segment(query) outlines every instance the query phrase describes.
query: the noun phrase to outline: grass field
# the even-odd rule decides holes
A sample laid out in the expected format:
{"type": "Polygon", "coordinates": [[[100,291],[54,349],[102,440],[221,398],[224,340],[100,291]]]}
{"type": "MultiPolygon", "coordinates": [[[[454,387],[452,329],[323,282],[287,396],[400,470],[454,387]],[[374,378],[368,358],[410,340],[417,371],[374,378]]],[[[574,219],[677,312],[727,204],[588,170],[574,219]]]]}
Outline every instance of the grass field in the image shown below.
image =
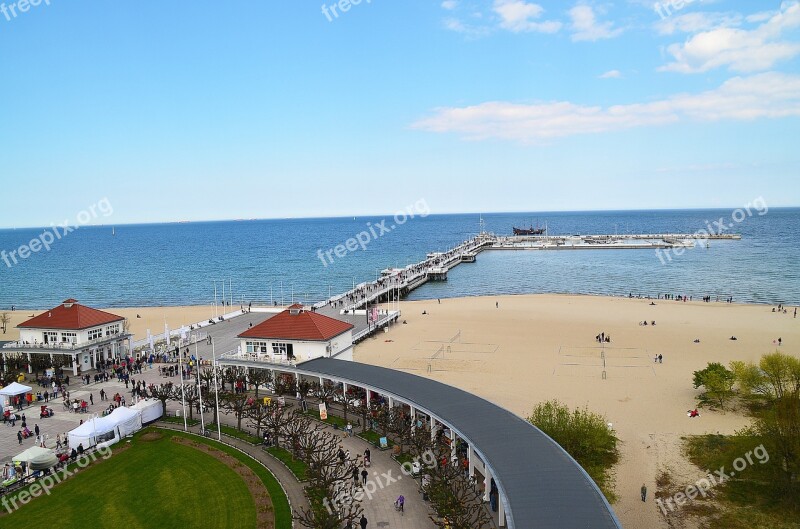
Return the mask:
{"type": "Polygon", "coordinates": [[[112,458],[83,471],[55,488],[50,496],[38,498],[12,514],[2,517],[2,526],[46,527],[54,524],[64,529],[92,527],[105,528],[200,527],[251,528],[256,526],[255,505],[247,486],[235,472],[218,460],[195,449],[177,444],[169,440],[169,433],[160,439],[146,442],[138,435],[130,448],[114,454],[112,458]]]}

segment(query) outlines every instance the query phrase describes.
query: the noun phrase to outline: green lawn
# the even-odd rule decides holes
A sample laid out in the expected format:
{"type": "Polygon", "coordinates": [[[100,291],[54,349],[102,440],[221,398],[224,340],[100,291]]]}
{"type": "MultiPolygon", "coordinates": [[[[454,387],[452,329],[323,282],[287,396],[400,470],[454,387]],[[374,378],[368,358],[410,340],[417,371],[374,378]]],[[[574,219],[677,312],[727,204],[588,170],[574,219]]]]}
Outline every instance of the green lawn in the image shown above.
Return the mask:
{"type": "Polygon", "coordinates": [[[197,450],[171,442],[166,431],[163,438],[155,441],[144,441],[137,435],[131,447],[96,465],[79,473],[54,489],[51,495],[36,499],[10,515],[3,517],[3,527],[47,527],[54,524],[62,529],[107,528],[204,527],[251,528],[256,524],[255,504],[246,485],[234,471],[216,459],[197,450]]]}
{"type": "Polygon", "coordinates": [[[2,526],[50,526],[57,512],[57,525],[64,529],[92,527],[115,529],[120,526],[128,529],[160,527],[213,528],[251,528],[256,526],[256,507],[248,488],[236,472],[213,457],[193,448],[170,441],[171,436],[188,437],[213,446],[231,455],[251,468],[265,485],[272,498],[278,529],[291,528],[291,514],[287,499],[275,478],[262,466],[240,452],[209,440],[187,435],[181,432],[161,431],[163,438],[148,442],[137,435],[128,449],[116,451],[109,460],[100,462],[80,472],[52,490],[51,495],[35,499],[12,514],[0,517],[2,526]]]}

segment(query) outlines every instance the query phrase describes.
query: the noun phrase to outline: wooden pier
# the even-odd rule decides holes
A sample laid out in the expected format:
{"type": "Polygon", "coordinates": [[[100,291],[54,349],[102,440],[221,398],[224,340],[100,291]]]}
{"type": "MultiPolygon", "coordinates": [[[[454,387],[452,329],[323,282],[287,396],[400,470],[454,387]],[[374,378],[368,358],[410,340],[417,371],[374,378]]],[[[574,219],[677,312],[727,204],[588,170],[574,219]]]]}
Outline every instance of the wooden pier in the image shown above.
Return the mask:
{"type": "MultiPolygon", "coordinates": [[[[341,314],[347,314],[391,300],[399,300],[429,281],[445,281],[450,270],[462,263],[475,263],[478,254],[485,250],[629,250],[683,248],[691,248],[711,240],[741,240],[740,234],[720,234],[701,237],[696,234],[669,233],[661,234],[617,234],[499,236],[484,232],[445,252],[430,252],[424,261],[401,268],[390,268],[383,270],[380,278],[375,281],[365,282],[348,291],[315,304],[313,309],[335,317],[341,314]]],[[[383,316],[386,323],[399,317],[399,311],[383,316]]],[[[380,330],[383,324],[375,324],[368,333],[380,330]]]]}

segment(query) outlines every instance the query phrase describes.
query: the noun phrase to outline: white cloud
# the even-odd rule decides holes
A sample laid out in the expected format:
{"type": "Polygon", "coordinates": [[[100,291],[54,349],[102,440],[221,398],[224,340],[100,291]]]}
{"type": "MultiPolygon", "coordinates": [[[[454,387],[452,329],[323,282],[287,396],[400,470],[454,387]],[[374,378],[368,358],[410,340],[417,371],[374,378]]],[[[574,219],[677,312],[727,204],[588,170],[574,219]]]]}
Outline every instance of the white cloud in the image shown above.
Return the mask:
{"type": "Polygon", "coordinates": [[[800,43],[780,39],[787,30],[800,27],[800,4],[783,4],[780,11],[774,14],[756,28],[749,30],[726,27],[720,27],[695,34],[682,44],[671,44],[666,51],[674,58],[672,62],[660,68],[661,71],[670,71],[682,73],[699,73],[723,67],[733,71],[746,73],[771,69],[778,62],[790,59],[800,54],[800,43]]]}
{"type": "Polygon", "coordinates": [[[569,10],[569,15],[571,19],[572,41],[594,41],[616,37],[623,31],[619,28],[613,29],[613,22],[598,22],[594,10],[591,6],[578,4],[569,10]]]}
{"type": "Polygon", "coordinates": [[[500,18],[500,26],[505,29],[515,32],[529,32],[554,33],[560,30],[562,25],[559,21],[539,21],[545,10],[538,4],[526,2],[523,0],[495,0],[493,6],[493,10],[500,18]]]}
{"type": "Polygon", "coordinates": [[[457,0],[445,0],[441,3],[441,7],[446,10],[453,10],[457,7],[458,3],[457,0]]]}
{"type": "Polygon", "coordinates": [[[602,79],[621,78],[622,76],[621,72],[618,70],[614,69],[606,72],[600,75],[599,78],[602,79]]]}
{"type": "Polygon", "coordinates": [[[655,126],[686,121],[709,122],[724,120],[752,120],[762,118],[800,117],[800,75],[792,75],[775,72],[769,72],[747,77],[736,77],[728,80],[718,88],[697,94],[684,93],[651,102],[617,105],[608,107],[580,105],[565,101],[530,104],[518,104],[506,102],[488,102],[469,107],[436,109],[432,116],[419,120],[411,126],[416,129],[440,133],[453,132],[471,140],[482,140],[492,138],[529,143],[538,143],[552,139],[582,134],[594,134],[648,126],[655,126]]]}

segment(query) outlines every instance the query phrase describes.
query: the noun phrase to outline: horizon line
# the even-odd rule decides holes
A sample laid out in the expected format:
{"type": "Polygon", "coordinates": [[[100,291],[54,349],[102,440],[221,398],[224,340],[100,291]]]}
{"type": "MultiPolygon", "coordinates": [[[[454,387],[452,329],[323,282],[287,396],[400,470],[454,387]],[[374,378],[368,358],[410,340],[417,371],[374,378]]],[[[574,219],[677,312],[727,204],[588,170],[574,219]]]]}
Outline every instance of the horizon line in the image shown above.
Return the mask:
{"type": "MultiPolygon", "coordinates": [[[[497,211],[485,212],[475,211],[440,213],[429,213],[424,217],[467,215],[529,214],[595,213],[644,212],[736,210],[742,208],[742,206],[734,207],[695,207],[628,209],[603,209],[526,211],[497,211]]],[[[346,219],[351,217],[351,215],[335,215],[333,216],[264,217],[254,218],[232,218],[188,220],[190,219],[136,222],[84,224],[78,227],[113,227],[179,224],[191,224],[237,222],[280,221],[309,220],[323,220],[346,219]]],[[[48,229],[52,226],[39,225],[35,226],[0,226],[0,231],[7,231],[37,229],[48,229]]],[[[352,215],[354,219],[392,216],[396,213],[383,213],[379,214],[370,214],[352,215]]],[[[800,204],[790,206],[769,206],[769,209],[800,209],[800,204]]]]}

